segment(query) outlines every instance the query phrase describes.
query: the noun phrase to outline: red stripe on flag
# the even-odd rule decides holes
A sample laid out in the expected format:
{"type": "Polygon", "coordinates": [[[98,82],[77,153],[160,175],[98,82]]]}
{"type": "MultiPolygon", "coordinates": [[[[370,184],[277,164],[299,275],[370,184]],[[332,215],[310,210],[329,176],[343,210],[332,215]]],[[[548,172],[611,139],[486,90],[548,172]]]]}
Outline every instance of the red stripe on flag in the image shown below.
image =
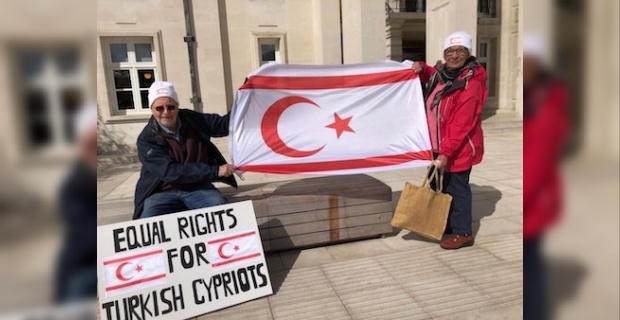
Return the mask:
{"type": "Polygon", "coordinates": [[[247,232],[240,234],[231,236],[213,240],[211,240],[206,243],[211,244],[212,244],[220,242],[227,241],[244,237],[256,234],[256,232],[254,231],[249,231],[251,232],[247,232]]]}
{"type": "Polygon", "coordinates": [[[244,260],[260,256],[262,254],[258,253],[254,253],[248,255],[235,258],[227,260],[221,262],[213,263],[212,266],[215,267],[228,264],[235,262],[244,260]]]}
{"type": "Polygon", "coordinates": [[[401,70],[399,71],[382,72],[367,74],[336,76],[302,77],[266,76],[253,76],[249,77],[248,81],[241,86],[238,90],[249,89],[283,89],[294,90],[331,89],[352,88],[387,84],[401,82],[415,79],[418,76],[410,70],[401,70]]]}
{"type": "Polygon", "coordinates": [[[383,156],[360,159],[341,160],[320,162],[313,162],[288,164],[244,165],[237,168],[240,171],[292,174],[306,172],[316,172],[340,170],[367,168],[395,165],[404,163],[415,160],[433,160],[432,152],[429,150],[417,152],[411,152],[399,155],[383,156]]]}
{"type": "Polygon", "coordinates": [[[107,265],[125,261],[152,255],[159,254],[163,253],[163,249],[153,251],[139,254],[138,254],[121,258],[105,261],[104,260],[104,265],[107,265]]]}
{"type": "Polygon", "coordinates": [[[129,282],[109,287],[106,288],[106,291],[111,291],[119,289],[138,284],[155,280],[161,279],[166,277],[166,274],[160,274],[162,275],[158,275],[129,282]]]}

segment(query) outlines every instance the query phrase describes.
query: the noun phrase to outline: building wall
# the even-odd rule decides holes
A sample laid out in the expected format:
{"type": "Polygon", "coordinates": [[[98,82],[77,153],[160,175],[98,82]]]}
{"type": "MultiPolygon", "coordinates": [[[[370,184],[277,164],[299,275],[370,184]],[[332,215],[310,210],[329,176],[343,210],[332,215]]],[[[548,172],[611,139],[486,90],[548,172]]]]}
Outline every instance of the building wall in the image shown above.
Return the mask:
{"type": "Polygon", "coordinates": [[[68,165],[75,157],[75,136],[68,133],[73,131],[73,117],[78,108],[94,97],[96,84],[91,69],[93,21],[96,17],[94,7],[87,2],[77,2],[60,0],[53,2],[32,2],[4,1],[0,13],[0,87],[2,91],[0,98],[0,109],[3,115],[0,119],[0,179],[3,183],[0,187],[0,198],[13,201],[34,198],[49,203],[55,202],[60,181],[64,178],[68,165]],[[62,70],[68,64],[71,68],[62,70]]]}
{"type": "Polygon", "coordinates": [[[261,37],[274,38],[280,38],[280,54],[283,63],[311,64],[315,62],[315,56],[314,25],[312,17],[313,9],[313,1],[307,0],[302,1],[288,0],[266,0],[262,1],[226,1],[230,52],[231,57],[232,85],[234,89],[238,88],[243,82],[248,73],[259,67],[258,52],[256,45],[256,39],[261,37]]]}
{"type": "MultiPolygon", "coordinates": [[[[478,7],[480,1],[450,1],[428,0],[426,4],[426,12],[402,11],[404,2],[400,3],[400,7],[393,7],[394,12],[387,13],[387,34],[386,38],[388,58],[398,60],[421,56],[420,49],[420,41],[426,51],[424,57],[427,63],[433,64],[438,60],[443,60],[441,48],[443,40],[449,33],[458,30],[468,31],[474,38],[473,54],[486,66],[489,77],[489,96],[484,111],[490,114],[497,113],[513,113],[520,107],[518,90],[514,90],[520,83],[520,46],[521,33],[519,29],[519,9],[524,7],[517,0],[495,1],[488,4],[494,8],[487,11],[478,7]]],[[[395,1],[390,5],[399,3],[395,1]]]]}
{"type": "MultiPolygon", "coordinates": [[[[201,101],[195,108],[199,111],[223,114],[230,109],[236,89],[242,84],[247,74],[261,65],[260,43],[274,41],[278,44],[278,61],[291,64],[328,64],[355,63],[384,60],[386,56],[386,17],[384,0],[192,0],[192,9],[197,46],[196,55],[201,101]]],[[[102,141],[110,142],[100,146],[103,153],[126,152],[134,147],[137,136],[151,114],[147,108],[139,112],[114,112],[113,86],[106,62],[106,37],[123,36],[145,36],[153,38],[153,45],[157,48],[158,78],[173,82],[178,91],[182,107],[194,108],[189,99],[192,95],[187,44],[183,41],[186,31],[182,0],[139,0],[128,2],[121,0],[98,1],[97,38],[97,58],[98,104],[100,109],[102,141]]],[[[478,19],[477,1],[471,0],[449,1],[427,0],[427,21],[419,21],[426,31],[427,62],[441,59],[441,42],[453,30],[466,30],[477,38],[484,38],[493,43],[494,47],[489,61],[494,68],[496,93],[494,105],[515,110],[514,85],[502,85],[503,80],[514,76],[505,70],[513,70],[518,60],[506,57],[515,55],[514,40],[505,38],[504,18],[508,14],[501,5],[495,18],[478,19]]],[[[475,39],[473,53],[478,49],[475,39]]],[[[415,28],[407,31],[424,32],[415,28]]],[[[421,13],[400,13],[417,15],[421,13]]]]}
{"type": "MultiPolygon", "coordinates": [[[[147,1],[136,1],[111,0],[97,2],[98,9],[97,16],[97,58],[98,106],[104,127],[102,133],[105,137],[115,141],[120,144],[134,147],[137,137],[145,123],[150,116],[148,110],[140,112],[122,112],[118,115],[114,115],[115,107],[112,88],[114,84],[107,70],[106,59],[108,59],[104,41],[110,37],[147,37],[152,38],[158,62],[158,74],[154,80],[165,80],[174,83],[182,107],[190,107],[191,87],[188,55],[186,45],[183,39],[185,35],[185,22],[182,2],[173,0],[147,1]]],[[[117,150],[102,150],[104,153],[117,150]]]]}
{"type": "MultiPolygon", "coordinates": [[[[328,0],[245,0],[241,1],[207,0],[193,0],[192,7],[197,47],[197,64],[201,102],[195,110],[224,114],[230,109],[236,90],[250,72],[260,66],[259,41],[275,39],[279,43],[278,60],[283,63],[296,64],[339,64],[343,61],[341,40],[340,1],[328,0]]],[[[181,107],[194,109],[189,100],[192,94],[187,44],[183,41],[186,31],[183,3],[177,0],[135,1],[110,0],[98,2],[97,53],[98,102],[103,124],[100,129],[102,140],[110,143],[100,146],[104,153],[115,153],[126,149],[122,146],[134,147],[138,135],[150,115],[150,111],[126,112],[115,111],[113,83],[107,69],[106,37],[141,36],[153,37],[153,42],[157,50],[159,78],[173,83],[179,93],[181,107]]],[[[383,58],[384,25],[383,0],[349,0],[345,5],[355,10],[342,22],[349,27],[342,37],[351,40],[351,57],[346,59],[351,62],[375,61],[383,58]]]]}

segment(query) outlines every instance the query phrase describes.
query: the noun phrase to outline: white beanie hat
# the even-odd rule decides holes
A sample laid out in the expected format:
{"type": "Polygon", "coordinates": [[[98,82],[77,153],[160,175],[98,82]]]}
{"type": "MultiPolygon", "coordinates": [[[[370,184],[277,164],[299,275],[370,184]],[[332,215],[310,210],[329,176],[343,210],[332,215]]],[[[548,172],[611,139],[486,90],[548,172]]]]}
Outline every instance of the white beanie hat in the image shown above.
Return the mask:
{"type": "Polygon", "coordinates": [[[93,103],[88,103],[80,108],[73,117],[73,121],[75,130],[75,136],[77,140],[82,140],[89,130],[97,128],[97,106],[93,103]]]}
{"type": "Polygon", "coordinates": [[[151,84],[148,92],[149,108],[152,107],[153,102],[157,99],[163,97],[167,97],[171,98],[178,104],[179,100],[176,92],[173,86],[170,82],[160,81],[156,81],[151,84]]]}
{"type": "Polygon", "coordinates": [[[468,49],[470,54],[472,50],[472,37],[467,32],[463,31],[458,31],[451,34],[444,39],[442,51],[444,51],[450,47],[455,46],[462,46],[468,49]]]}
{"type": "Polygon", "coordinates": [[[546,62],[548,57],[548,53],[549,49],[547,44],[539,34],[535,33],[524,33],[523,38],[523,54],[526,56],[530,56],[542,62],[546,62]]]}

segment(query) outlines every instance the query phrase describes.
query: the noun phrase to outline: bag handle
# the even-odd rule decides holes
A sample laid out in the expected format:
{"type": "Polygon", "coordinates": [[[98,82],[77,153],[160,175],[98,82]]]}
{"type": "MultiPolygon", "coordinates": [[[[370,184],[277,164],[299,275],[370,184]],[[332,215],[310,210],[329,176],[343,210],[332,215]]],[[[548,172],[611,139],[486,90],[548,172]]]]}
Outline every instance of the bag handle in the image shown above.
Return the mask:
{"type": "MultiPolygon", "coordinates": [[[[442,192],[443,188],[444,170],[438,170],[436,166],[434,165],[430,165],[428,169],[427,174],[424,181],[423,182],[422,187],[426,187],[430,180],[433,179],[438,183],[437,190],[437,192],[442,192]]],[[[430,189],[430,184],[429,187],[430,189]]]]}
{"type": "Polygon", "coordinates": [[[444,172],[444,170],[442,169],[436,170],[439,173],[437,173],[439,176],[439,181],[438,192],[442,192],[443,188],[444,172]]]}

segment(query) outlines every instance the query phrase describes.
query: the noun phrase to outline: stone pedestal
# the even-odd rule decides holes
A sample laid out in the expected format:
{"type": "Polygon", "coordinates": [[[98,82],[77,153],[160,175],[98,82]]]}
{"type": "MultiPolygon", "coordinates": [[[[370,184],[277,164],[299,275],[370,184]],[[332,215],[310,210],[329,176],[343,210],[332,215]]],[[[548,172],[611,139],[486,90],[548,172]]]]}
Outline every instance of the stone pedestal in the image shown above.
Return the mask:
{"type": "Polygon", "coordinates": [[[390,223],[393,213],[391,188],[379,180],[366,175],[355,175],[322,177],[269,183],[257,185],[243,186],[238,190],[227,188],[222,190],[229,201],[234,202],[252,200],[265,250],[270,251],[335,243],[355,239],[373,237],[392,232],[390,223]]]}

